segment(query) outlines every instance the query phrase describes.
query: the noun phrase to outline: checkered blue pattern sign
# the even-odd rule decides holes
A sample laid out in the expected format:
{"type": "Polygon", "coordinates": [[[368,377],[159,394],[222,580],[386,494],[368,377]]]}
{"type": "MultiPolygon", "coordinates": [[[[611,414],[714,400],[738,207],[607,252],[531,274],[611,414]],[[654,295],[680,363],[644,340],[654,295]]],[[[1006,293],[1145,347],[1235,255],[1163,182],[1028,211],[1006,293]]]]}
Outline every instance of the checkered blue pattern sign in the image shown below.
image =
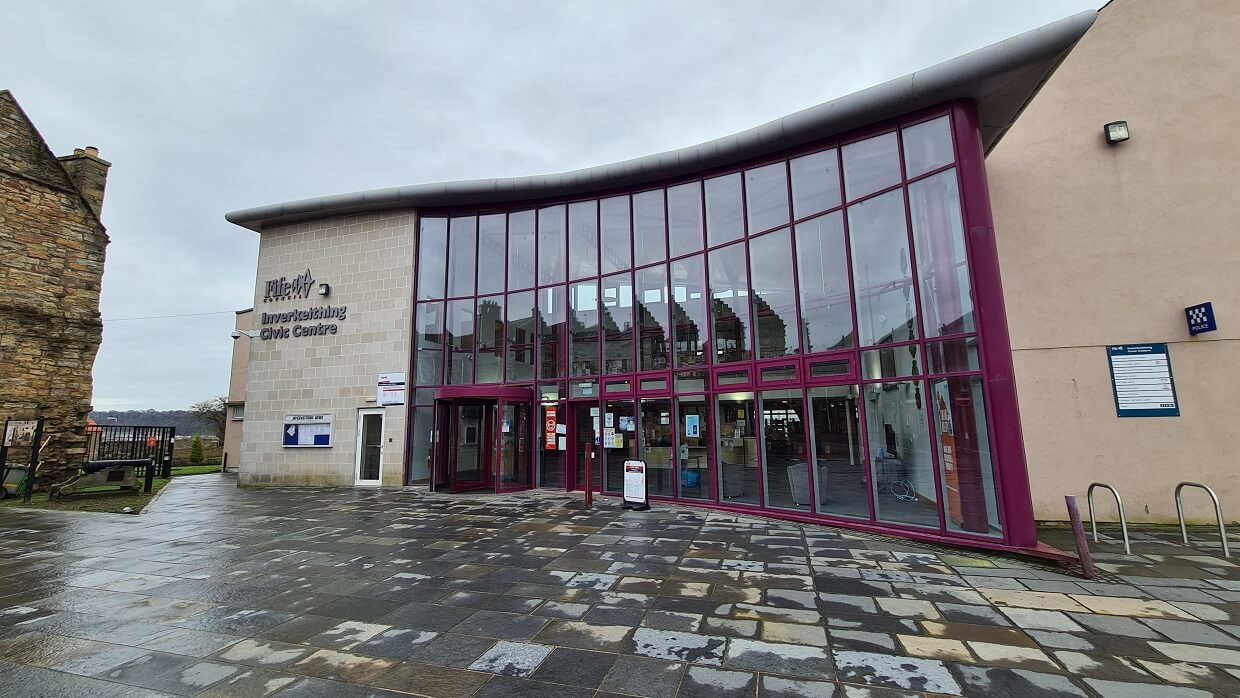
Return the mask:
{"type": "Polygon", "coordinates": [[[1187,307],[1185,309],[1186,318],[1190,335],[1196,335],[1205,332],[1213,331],[1217,329],[1215,318],[1211,301],[1193,306],[1187,307]]]}

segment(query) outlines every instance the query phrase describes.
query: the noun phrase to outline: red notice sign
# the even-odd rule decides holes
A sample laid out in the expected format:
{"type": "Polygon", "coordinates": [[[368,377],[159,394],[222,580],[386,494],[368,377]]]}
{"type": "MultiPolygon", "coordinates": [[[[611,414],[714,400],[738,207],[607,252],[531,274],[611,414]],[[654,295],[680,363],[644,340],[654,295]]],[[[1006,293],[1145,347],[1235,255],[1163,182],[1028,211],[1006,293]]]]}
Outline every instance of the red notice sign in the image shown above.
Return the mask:
{"type": "Polygon", "coordinates": [[[557,407],[553,406],[546,406],[545,411],[544,431],[545,439],[545,450],[556,450],[557,442],[557,407]]]}

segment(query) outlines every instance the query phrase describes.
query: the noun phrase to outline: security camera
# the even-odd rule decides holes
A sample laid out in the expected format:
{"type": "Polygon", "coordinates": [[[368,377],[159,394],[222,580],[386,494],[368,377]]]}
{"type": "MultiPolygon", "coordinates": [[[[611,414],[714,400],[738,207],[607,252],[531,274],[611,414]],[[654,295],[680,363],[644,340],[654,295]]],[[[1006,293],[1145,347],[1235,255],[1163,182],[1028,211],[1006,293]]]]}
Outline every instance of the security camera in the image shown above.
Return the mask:
{"type": "Polygon", "coordinates": [[[231,337],[235,340],[240,338],[243,334],[238,330],[233,330],[231,333],[231,337]]]}

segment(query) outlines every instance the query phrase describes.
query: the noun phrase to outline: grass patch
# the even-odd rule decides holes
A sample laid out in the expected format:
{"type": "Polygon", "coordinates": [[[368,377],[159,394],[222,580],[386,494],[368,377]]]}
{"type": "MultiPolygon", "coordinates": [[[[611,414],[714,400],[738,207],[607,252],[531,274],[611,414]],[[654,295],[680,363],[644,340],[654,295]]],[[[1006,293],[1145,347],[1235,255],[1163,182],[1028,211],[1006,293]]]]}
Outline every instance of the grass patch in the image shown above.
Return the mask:
{"type": "MultiPolygon", "coordinates": [[[[73,495],[49,500],[49,493],[36,491],[29,504],[22,502],[21,497],[9,496],[0,501],[0,507],[16,507],[46,509],[66,511],[83,511],[113,513],[123,513],[124,507],[130,507],[133,513],[140,512],[162,488],[167,485],[170,479],[154,478],[152,494],[119,490],[114,486],[104,486],[92,488],[73,495]]],[[[177,477],[210,474],[220,472],[220,465],[204,465],[202,466],[183,466],[173,467],[171,471],[173,478],[177,477]]],[[[139,478],[140,485],[143,478],[139,478]]]]}
{"type": "Polygon", "coordinates": [[[171,475],[174,477],[180,476],[195,475],[217,473],[221,470],[220,465],[216,464],[214,465],[188,466],[175,466],[171,468],[171,475]]]}
{"type": "Polygon", "coordinates": [[[51,509],[65,511],[84,511],[114,513],[121,513],[125,507],[130,507],[133,513],[139,512],[170,480],[157,478],[153,482],[153,490],[151,494],[141,492],[121,491],[114,487],[93,488],[82,493],[50,500],[47,492],[35,492],[29,504],[24,503],[20,497],[10,496],[0,501],[0,507],[51,509]]]}

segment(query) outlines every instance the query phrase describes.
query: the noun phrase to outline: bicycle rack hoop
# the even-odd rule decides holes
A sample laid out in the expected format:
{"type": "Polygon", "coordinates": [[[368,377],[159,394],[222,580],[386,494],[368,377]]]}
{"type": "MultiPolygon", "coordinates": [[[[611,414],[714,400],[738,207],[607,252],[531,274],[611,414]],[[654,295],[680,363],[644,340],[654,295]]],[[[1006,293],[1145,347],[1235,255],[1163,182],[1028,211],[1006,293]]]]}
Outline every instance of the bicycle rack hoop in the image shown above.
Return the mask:
{"type": "Polygon", "coordinates": [[[1221,540],[1223,554],[1226,559],[1230,557],[1229,547],[1225,525],[1225,521],[1222,513],[1220,501],[1213,489],[1204,484],[1190,481],[1179,482],[1175,489],[1175,500],[1179,522],[1181,530],[1183,544],[1188,545],[1188,538],[1182,502],[1182,489],[1186,487],[1195,487],[1205,490],[1212,500],[1214,507],[1221,540]]]}
{"type": "Polygon", "coordinates": [[[1117,503],[1119,522],[1120,522],[1125,554],[1131,555],[1130,541],[1126,521],[1125,511],[1122,499],[1116,488],[1108,484],[1099,482],[1093,482],[1088,486],[1087,497],[1091,526],[1094,542],[1098,541],[1094,501],[1094,489],[1100,487],[1111,492],[1117,503]]]}

